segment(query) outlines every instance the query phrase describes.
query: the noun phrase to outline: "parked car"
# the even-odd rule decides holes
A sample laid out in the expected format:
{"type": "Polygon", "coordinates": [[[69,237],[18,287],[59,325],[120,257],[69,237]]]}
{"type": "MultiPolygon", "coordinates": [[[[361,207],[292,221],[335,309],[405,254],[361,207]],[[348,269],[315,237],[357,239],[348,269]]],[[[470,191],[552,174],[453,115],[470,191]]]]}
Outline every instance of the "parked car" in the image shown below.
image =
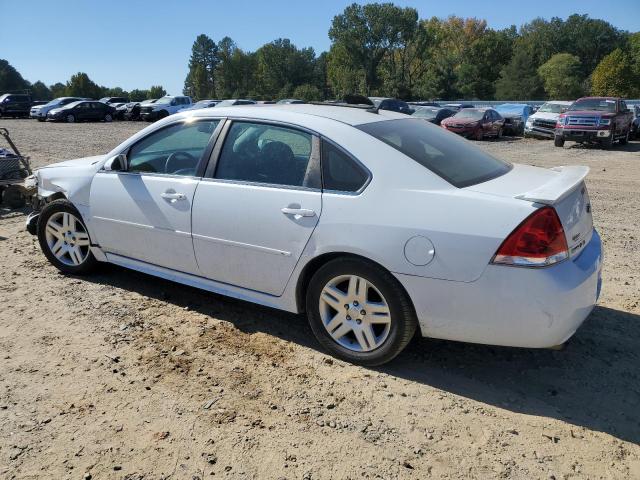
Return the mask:
{"type": "Polygon", "coordinates": [[[631,136],[635,139],[640,138],[640,105],[634,105],[632,110],[634,115],[634,118],[632,122],[631,129],[631,136]]]}
{"type": "Polygon", "coordinates": [[[560,114],[565,112],[572,103],[569,101],[550,101],[545,103],[534,113],[526,120],[524,133],[525,137],[553,138],[555,131],[555,127],[560,114]]]}
{"type": "Polygon", "coordinates": [[[155,101],[153,104],[142,106],[140,112],[141,118],[146,121],[155,121],[178,112],[183,109],[192,106],[192,101],[190,96],[175,96],[167,95],[155,101]]]}
{"type": "Polygon", "coordinates": [[[624,99],[612,97],[585,97],[577,100],[568,108],[567,112],[560,115],[556,127],[554,138],[555,147],[562,147],[567,139],[581,143],[598,143],[606,148],[611,148],[617,139],[622,145],[628,142],[630,135],[633,116],[624,99]]]}
{"type": "Polygon", "coordinates": [[[116,109],[116,117],[122,115],[122,119],[132,121],[142,120],[141,115],[141,109],[146,106],[148,106],[156,102],[158,99],[148,99],[141,102],[131,102],[122,106],[121,106],[116,109]]]}
{"type": "Polygon", "coordinates": [[[108,262],[214,292],[291,312],[306,312],[316,338],[335,356],[364,365],[378,365],[393,359],[411,340],[417,328],[423,336],[488,344],[538,348],[557,346],[569,339],[591,311],[600,292],[601,241],[593,226],[590,203],[584,180],[589,168],[574,166],[546,169],[502,161],[460,138],[422,120],[395,113],[334,106],[300,105],[265,108],[242,107],[206,109],[178,113],[131,137],[106,155],[48,165],[35,173],[38,190],[37,210],[28,217],[27,229],[36,235],[47,260],[67,275],[87,274],[100,262],[108,262]]]}
{"type": "Polygon", "coordinates": [[[392,98],[376,97],[368,97],[375,107],[381,110],[385,110],[397,112],[405,114],[410,115],[415,111],[404,101],[392,98]]]}
{"type": "Polygon", "coordinates": [[[197,102],[191,106],[184,109],[185,110],[195,110],[203,108],[211,108],[216,106],[216,105],[222,101],[218,100],[209,99],[207,100],[201,100],[197,102]]]}
{"type": "Polygon", "coordinates": [[[474,104],[468,103],[449,103],[442,105],[444,108],[448,108],[453,109],[457,111],[460,111],[461,109],[470,108],[475,108],[474,104]]]}
{"type": "Polygon", "coordinates": [[[39,106],[35,106],[30,109],[30,117],[38,120],[43,122],[47,119],[47,115],[51,110],[62,107],[68,104],[89,99],[78,97],[58,97],[43,105],[39,106]]]}
{"type": "Polygon", "coordinates": [[[504,134],[509,135],[524,135],[525,124],[529,116],[533,114],[533,110],[532,106],[527,104],[505,103],[495,107],[495,110],[505,119],[503,130],[504,134]]]}
{"type": "Polygon", "coordinates": [[[100,121],[111,122],[115,114],[115,108],[100,101],[77,101],[58,108],[53,109],[48,112],[47,117],[47,121],[64,121],[68,123],[87,121],[100,121]]]}
{"type": "Polygon", "coordinates": [[[104,97],[99,100],[99,101],[106,104],[116,107],[117,105],[129,103],[129,99],[125,97],[104,97]]]}
{"type": "Polygon", "coordinates": [[[0,96],[0,117],[28,117],[31,106],[32,99],[30,95],[24,94],[4,94],[0,96]]]}
{"type": "Polygon", "coordinates": [[[458,113],[454,110],[446,108],[430,107],[416,106],[413,114],[411,115],[417,118],[421,118],[437,125],[440,125],[443,120],[452,116],[458,113]]]}
{"type": "Polygon", "coordinates": [[[496,110],[489,108],[463,108],[454,115],[441,121],[441,126],[450,131],[475,140],[481,140],[487,137],[493,137],[498,138],[503,136],[504,120],[496,110]]]}
{"type": "Polygon", "coordinates": [[[279,104],[301,104],[308,103],[303,100],[297,99],[281,99],[274,103],[279,104]]]}
{"type": "Polygon", "coordinates": [[[228,99],[222,101],[215,106],[218,107],[238,106],[242,105],[255,105],[257,102],[253,100],[247,99],[228,99]]]}

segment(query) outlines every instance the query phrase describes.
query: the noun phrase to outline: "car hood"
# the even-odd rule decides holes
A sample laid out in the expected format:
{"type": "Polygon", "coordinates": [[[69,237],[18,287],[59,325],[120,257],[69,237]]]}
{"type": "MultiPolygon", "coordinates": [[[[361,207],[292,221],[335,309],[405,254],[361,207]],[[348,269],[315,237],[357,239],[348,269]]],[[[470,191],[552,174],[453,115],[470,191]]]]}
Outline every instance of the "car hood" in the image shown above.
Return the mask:
{"type": "Polygon", "coordinates": [[[612,112],[605,112],[597,110],[577,110],[575,111],[568,111],[564,113],[569,116],[578,116],[582,115],[587,116],[603,116],[614,115],[614,113],[612,112]]]}
{"type": "Polygon", "coordinates": [[[440,122],[443,124],[447,125],[458,124],[466,126],[472,126],[478,124],[479,120],[468,119],[462,118],[456,118],[450,117],[440,122]]]}
{"type": "Polygon", "coordinates": [[[536,112],[536,113],[530,116],[529,119],[540,119],[553,120],[557,120],[560,114],[559,113],[547,112],[536,112]]]}
{"type": "Polygon", "coordinates": [[[41,170],[53,168],[70,167],[86,167],[90,165],[96,165],[106,157],[106,155],[98,155],[96,156],[86,157],[77,159],[69,160],[47,165],[38,169],[41,170]]]}

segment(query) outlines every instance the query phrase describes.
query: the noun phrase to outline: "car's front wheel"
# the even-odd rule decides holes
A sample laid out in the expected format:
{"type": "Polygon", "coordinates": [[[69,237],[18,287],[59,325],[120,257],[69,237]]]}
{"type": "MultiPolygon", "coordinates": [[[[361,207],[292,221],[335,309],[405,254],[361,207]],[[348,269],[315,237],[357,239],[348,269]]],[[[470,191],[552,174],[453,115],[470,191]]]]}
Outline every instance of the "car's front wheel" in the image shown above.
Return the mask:
{"type": "Polygon", "coordinates": [[[329,262],[320,268],[311,279],[307,293],[306,306],[310,325],[318,341],[335,356],[350,362],[366,366],[374,366],[383,364],[393,359],[403,350],[415,333],[417,321],[413,307],[406,293],[396,278],[379,266],[356,258],[339,258],[329,262]]]}
{"type": "Polygon", "coordinates": [[[80,275],[87,273],[94,268],[97,262],[90,249],[90,239],[88,231],[77,210],[68,200],[60,199],[47,204],[42,210],[39,216],[37,234],[42,251],[50,262],[57,268],[64,273],[80,275]]]}
{"type": "Polygon", "coordinates": [[[72,114],[70,114],[66,116],[66,122],[69,123],[74,123],[76,120],[75,116],[72,114]]]}
{"type": "Polygon", "coordinates": [[[565,142],[564,138],[561,136],[556,135],[554,138],[554,143],[555,147],[563,147],[565,142]]]}
{"type": "Polygon", "coordinates": [[[106,114],[104,117],[104,121],[107,122],[112,122],[113,118],[111,114],[106,114]]]}

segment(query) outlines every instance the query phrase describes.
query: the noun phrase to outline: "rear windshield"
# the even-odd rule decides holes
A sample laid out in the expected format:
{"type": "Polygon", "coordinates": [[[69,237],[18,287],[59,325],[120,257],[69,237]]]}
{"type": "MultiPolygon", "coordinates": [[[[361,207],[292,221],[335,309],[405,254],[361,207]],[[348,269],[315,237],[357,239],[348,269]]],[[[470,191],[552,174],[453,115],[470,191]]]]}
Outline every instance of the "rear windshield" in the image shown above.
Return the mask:
{"type": "Polygon", "coordinates": [[[418,119],[397,119],[359,125],[355,127],[389,145],[438,175],[456,187],[461,188],[484,182],[500,176],[511,170],[512,165],[496,158],[476,147],[470,142],[440,128],[418,119]]]}

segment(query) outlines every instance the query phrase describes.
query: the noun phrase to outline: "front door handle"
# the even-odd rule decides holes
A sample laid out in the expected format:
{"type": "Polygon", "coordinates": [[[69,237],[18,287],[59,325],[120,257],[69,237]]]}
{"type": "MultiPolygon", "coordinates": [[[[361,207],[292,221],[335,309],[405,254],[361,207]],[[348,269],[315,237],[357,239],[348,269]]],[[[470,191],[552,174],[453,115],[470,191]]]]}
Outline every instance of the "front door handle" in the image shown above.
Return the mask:
{"type": "Polygon", "coordinates": [[[177,201],[182,200],[186,200],[186,195],[182,194],[183,193],[169,192],[165,192],[161,194],[162,198],[170,200],[171,203],[175,203],[177,201]]]}
{"type": "Polygon", "coordinates": [[[299,217],[312,217],[316,215],[315,211],[307,209],[297,208],[286,207],[281,209],[281,212],[286,215],[293,215],[299,217]]]}

